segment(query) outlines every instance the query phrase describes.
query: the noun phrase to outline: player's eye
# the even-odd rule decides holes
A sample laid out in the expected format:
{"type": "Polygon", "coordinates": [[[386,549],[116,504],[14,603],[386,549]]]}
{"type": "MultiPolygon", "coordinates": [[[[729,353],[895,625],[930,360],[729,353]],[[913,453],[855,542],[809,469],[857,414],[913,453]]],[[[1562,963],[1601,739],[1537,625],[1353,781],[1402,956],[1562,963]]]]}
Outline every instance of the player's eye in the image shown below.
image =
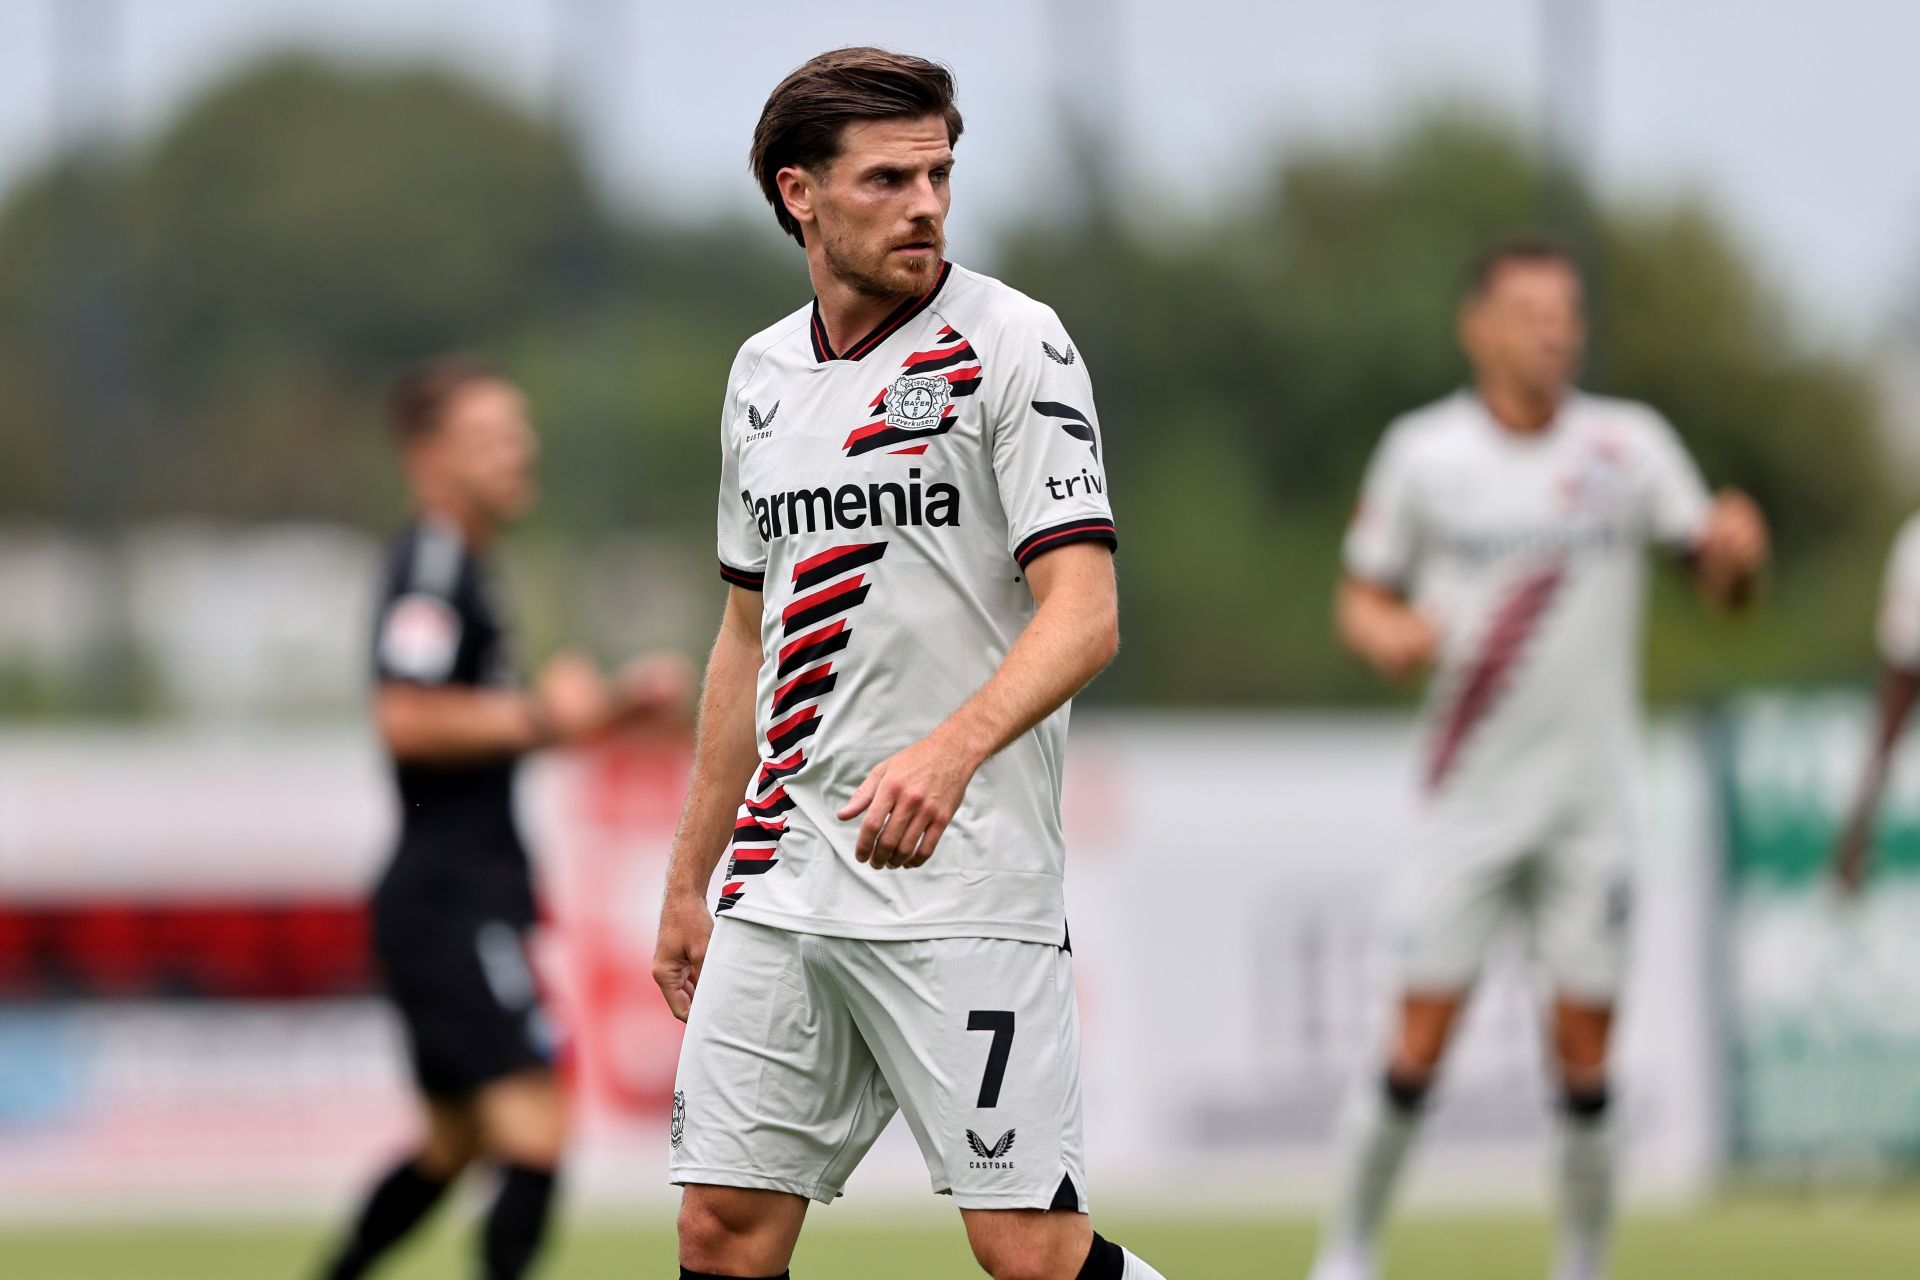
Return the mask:
{"type": "Polygon", "coordinates": [[[951,170],[943,167],[933,170],[930,175],[931,179],[935,185],[939,185],[944,184],[949,181],[951,170]]]}

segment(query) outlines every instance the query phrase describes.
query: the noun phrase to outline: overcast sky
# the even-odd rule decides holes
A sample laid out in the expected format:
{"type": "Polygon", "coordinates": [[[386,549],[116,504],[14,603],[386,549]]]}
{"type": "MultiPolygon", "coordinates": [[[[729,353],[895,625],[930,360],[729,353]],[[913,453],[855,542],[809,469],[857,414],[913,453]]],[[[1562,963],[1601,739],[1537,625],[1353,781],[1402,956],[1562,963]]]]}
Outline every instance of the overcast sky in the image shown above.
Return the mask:
{"type": "Polygon", "coordinates": [[[1910,83],[1920,42],[1920,5],[1906,0],[1056,0],[974,0],[958,8],[862,0],[828,3],[631,0],[0,0],[0,184],[46,154],[56,136],[54,6],[79,23],[89,8],[119,12],[117,52],[90,59],[81,74],[97,123],[126,137],[150,131],[195,90],[261,52],[294,44],[384,60],[440,57],[537,106],[564,103],[578,113],[603,176],[624,197],[690,218],[718,208],[752,211],[757,196],[744,172],[745,141],[767,89],[805,56],[840,43],[877,42],[939,57],[956,67],[969,126],[957,177],[956,256],[1014,209],[1071,198],[1054,177],[1053,101],[1065,93],[1112,124],[1138,199],[1168,220],[1232,195],[1258,177],[1265,145],[1329,133],[1379,130],[1410,102],[1463,89],[1536,118],[1550,78],[1587,107],[1594,172],[1615,193],[1700,189],[1718,200],[1806,308],[1812,328],[1860,337],[1920,293],[1920,144],[1910,83]],[[1541,11],[1553,3],[1594,10],[1593,78],[1546,73],[1541,11]]]}

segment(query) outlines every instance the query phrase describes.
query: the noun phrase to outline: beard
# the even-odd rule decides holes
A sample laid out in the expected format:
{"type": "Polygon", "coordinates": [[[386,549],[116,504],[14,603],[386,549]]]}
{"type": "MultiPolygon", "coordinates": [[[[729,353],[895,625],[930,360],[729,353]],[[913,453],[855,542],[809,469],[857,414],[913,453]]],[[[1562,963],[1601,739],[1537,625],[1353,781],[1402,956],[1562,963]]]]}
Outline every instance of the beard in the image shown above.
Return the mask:
{"type": "Polygon", "coordinates": [[[864,296],[880,300],[897,300],[921,296],[932,287],[944,257],[944,237],[941,230],[928,222],[915,227],[911,239],[928,243],[935,249],[931,258],[898,261],[891,255],[896,242],[879,245],[864,244],[856,235],[828,234],[823,237],[822,248],[827,265],[837,279],[864,296]]]}

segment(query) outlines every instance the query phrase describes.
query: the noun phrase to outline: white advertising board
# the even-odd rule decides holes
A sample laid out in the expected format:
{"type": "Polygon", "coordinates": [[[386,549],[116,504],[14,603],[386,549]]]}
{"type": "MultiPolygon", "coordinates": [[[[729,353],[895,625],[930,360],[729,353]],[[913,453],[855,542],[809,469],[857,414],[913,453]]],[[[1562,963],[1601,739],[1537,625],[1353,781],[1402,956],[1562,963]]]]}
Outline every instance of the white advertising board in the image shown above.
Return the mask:
{"type": "MultiPolygon", "coordinates": [[[[1345,1088],[1372,1065],[1390,980],[1382,938],[1397,868],[1412,856],[1404,722],[1397,718],[1131,715],[1083,716],[1075,726],[1068,781],[1069,905],[1086,1040],[1087,1130],[1094,1195],[1130,1202],[1309,1205],[1324,1192],[1330,1131],[1345,1088]]],[[[0,1203],[23,1213],[326,1206],[408,1135],[405,1077],[394,1027],[374,1000],[298,1002],[132,1001],[0,1005],[0,1203]]],[[[390,814],[382,771],[363,733],[145,733],[0,734],[0,903],[221,894],[243,899],[360,894],[378,870],[390,814]]],[[[582,1105],[577,1194],[590,1204],[664,1207],[665,1115],[679,1037],[649,978],[653,917],[686,764],[677,750],[636,746],[539,762],[522,795],[555,923],[541,939],[540,966],[573,1037],[572,1067],[582,1105]]],[[[1630,1196],[1673,1200],[1708,1186],[1720,1152],[1710,933],[1713,893],[1706,785],[1691,734],[1667,725],[1651,739],[1652,826],[1619,1074],[1631,1152],[1630,1196]]],[[[1445,1080],[1414,1196],[1506,1200],[1540,1196],[1548,1104],[1536,994],[1513,962],[1491,975],[1445,1080]]],[[[848,1190],[850,1204],[926,1200],[924,1174],[902,1125],[896,1125],[848,1190]]]]}

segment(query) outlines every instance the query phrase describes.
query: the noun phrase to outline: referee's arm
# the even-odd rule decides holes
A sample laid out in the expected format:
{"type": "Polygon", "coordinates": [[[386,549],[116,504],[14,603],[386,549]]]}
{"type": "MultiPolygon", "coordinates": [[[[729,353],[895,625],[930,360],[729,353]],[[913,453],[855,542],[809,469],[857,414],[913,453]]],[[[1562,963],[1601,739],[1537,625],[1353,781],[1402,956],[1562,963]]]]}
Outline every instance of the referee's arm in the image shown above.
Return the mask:
{"type": "Polygon", "coordinates": [[[619,713],[597,668],[583,656],[562,653],[544,667],[533,691],[422,683],[388,678],[377,686],[374,701],[375,720],[384,743],[395,759],[409,762],[454,764],[511,756],[592,735],[618,718],[619,713]]]}

